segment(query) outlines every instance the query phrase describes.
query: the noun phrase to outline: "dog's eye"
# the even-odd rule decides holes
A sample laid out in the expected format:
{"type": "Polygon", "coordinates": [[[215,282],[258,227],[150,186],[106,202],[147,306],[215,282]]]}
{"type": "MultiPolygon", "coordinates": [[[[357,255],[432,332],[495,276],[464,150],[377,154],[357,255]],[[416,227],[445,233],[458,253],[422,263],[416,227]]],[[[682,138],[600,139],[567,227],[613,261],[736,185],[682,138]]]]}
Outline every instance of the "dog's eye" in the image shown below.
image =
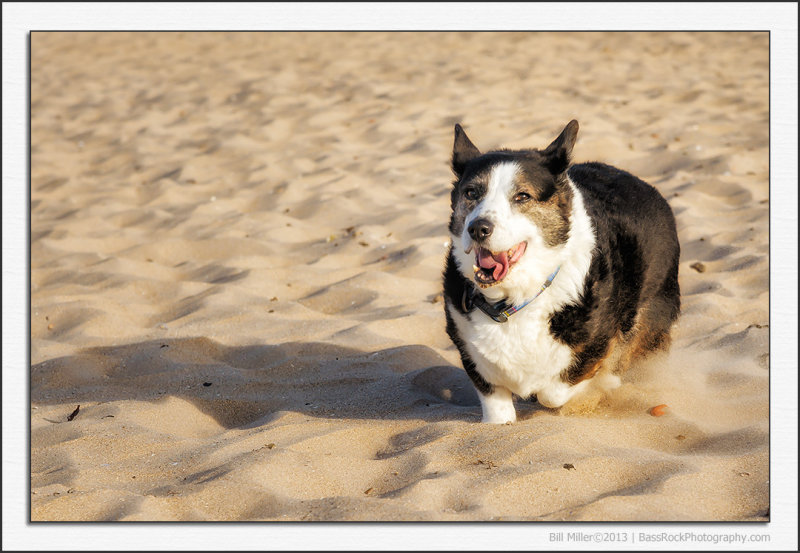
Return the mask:
{"type": "Polygon", "coordinates": [[[520,192],[513,197],[514,201],[518,203],[522,203],[528,201],[533,198],[527,193],[523,192],[520,192]]]}
{"type": "Polygon", "coordinates": [[[474,188],[469,188],[465,189],[464,194],[465,198],[469,200],[474,201],[478,199],[479,195],[478,191],[474,188]]]}

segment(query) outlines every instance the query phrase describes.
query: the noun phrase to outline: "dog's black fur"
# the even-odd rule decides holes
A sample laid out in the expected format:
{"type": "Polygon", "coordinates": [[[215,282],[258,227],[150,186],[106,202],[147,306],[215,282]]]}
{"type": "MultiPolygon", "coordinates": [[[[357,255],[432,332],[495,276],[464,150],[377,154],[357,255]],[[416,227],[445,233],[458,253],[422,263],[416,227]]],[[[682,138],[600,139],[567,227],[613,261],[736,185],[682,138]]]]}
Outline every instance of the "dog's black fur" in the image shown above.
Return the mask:
{"type": "Polygon", "coordinates": [[[680,312],[680,293],[678,281],[679,245],[672,211],[661,195],[651,186],[629,173],[601,163],[586,163],[572,166],[567,173],[582,193],[586,209],[595,226],[597,243],[580,301],[553,314],[550,320],[550,330],[554,336],[574,349],[581,347],[562,379],[574,384],[588,376],[587,372],[606,356],[612,340],[618,333],[625,339],[631,337],[637,313],[641,313],[637,331],[638,339],[633,352],[636,356],[668,345],[670,328],[680,312]]]}

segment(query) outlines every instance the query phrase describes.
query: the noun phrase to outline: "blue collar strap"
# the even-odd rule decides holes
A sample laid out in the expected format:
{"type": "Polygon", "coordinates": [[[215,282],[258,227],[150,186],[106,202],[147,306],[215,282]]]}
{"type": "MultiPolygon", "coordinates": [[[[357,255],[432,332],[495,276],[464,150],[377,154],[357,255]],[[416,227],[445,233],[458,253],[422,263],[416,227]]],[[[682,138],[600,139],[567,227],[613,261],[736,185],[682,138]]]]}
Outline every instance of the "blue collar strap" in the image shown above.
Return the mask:
{"type": "Polygon", "coordinates": [[[549,287],[560,270],[560,265],[547,279],[536,294],[530,299],[518,306],[508,306],[505,299],[491,305],[480,292],[472,285],[471,281],[467,281],[471,286],[465,286],[462,301],[462,307],[465,312],[469,312],[475,307],[477,307],[495,321],[499,323],[505,323],[512,314],[516,313],[535,300],[545,289],[549,287]]]}

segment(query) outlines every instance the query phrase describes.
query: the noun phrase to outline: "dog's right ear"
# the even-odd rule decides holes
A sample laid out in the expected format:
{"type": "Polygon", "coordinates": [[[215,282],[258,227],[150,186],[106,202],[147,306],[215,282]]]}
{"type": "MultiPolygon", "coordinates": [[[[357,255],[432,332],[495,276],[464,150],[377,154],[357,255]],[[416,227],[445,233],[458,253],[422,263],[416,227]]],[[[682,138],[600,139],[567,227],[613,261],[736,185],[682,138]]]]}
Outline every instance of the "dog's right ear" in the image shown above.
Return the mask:
{"type": "Polygon", "coordinates": [[[452,168],[457,177],[461,177],[467,163],[471,160],[481,155],[481,153],[470,140],[460,125],[456,123],[455,128],[455,134],[452,161],[452,168]]]}
{"type": "Polygon", "coordinates": [[[565,127],[561,133],[546,149],[542,151],[546,159],[546,165],[554,175],[562,174],[568,168],[571,158],[572,150],[575,144],[579,127],[578,121],[573,119],[565,127]]]}

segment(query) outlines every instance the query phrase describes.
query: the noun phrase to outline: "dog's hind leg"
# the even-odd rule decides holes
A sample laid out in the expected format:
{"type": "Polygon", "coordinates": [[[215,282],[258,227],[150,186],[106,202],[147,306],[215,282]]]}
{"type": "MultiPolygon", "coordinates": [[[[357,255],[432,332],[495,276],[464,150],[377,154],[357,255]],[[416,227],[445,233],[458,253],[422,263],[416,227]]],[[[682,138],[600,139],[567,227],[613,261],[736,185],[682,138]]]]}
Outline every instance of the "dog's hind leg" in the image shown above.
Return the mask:
{"type": "Polygon", "coordinates": [[[671,328],[680,315],[680,289],[678,281],[678,270],[677,261],[679,253],[676,253],[674,263],[661,281],[649,286],[654,291],[646,295],[646,299],[639,308],[636,316],[636,320],[632,331],[626,339],[627,344],[626,351],[621,368],[625,368],[633,362],[646,357],[655,352],[668,350],[671,343],[671,328]]]}
{"type": "Polygon", "coordinates": [[[637,315],[637,321],[630,334],[625,340],[624,351],[617,366],[619,371],[624,371],[632,364],[657,352],[664,352],[668,350],[671,343],[671,328],[678,316],[679,310],[679,298],[656,297],[640,309],[637,315]]]}

